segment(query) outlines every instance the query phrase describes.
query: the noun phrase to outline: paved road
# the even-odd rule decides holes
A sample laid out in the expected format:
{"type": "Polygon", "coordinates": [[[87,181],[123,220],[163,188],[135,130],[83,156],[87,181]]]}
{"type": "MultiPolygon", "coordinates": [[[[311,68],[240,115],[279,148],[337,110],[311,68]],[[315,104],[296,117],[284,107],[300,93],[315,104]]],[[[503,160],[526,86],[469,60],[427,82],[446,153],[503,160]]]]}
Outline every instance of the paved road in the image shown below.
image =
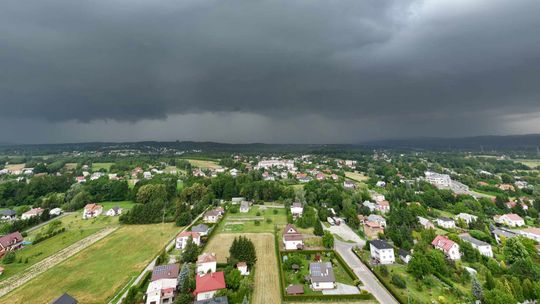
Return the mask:
{"type": "Polygon", "coordinates": [[[335,240],[335,250],[342,256],[345,261],[363,283],[364,284],[363,288],[372,294],[380,303],[387,304],[399,304],[386,288],[381,284],[375,276],[369,269],[352,251],[352,247],[360,245],[335,240]]]}
{"type": "MultiPolygon", "coordinates": [[[[114,302],[118,303],[121,303],[126,296],[127,296],[129,289],[133,286],[137,285],[142,279],[144,275],[147,271],[152,271],[155,265],[157,258],[157,257],[151,261],[147,266],[139,275],[129,286],[129,287],[122,289],[125,290],[125,291],[121,298],[114,302]]],[[[187,228],[196,223],[208,209],[204,211],[195,218],[191,223],[191,224],[182,229],[179,233],[180,233],[187,230],[187,228]]],[[[173,239],[168,243],[165,250],[168,252],[174,245],[175,247],[176,238],[176,234],[173,239]]],[[[113,297],[113,300],[112,299],[109,303],[109,304],[113,303],[113,301],[117,297],[113,297]]]]}

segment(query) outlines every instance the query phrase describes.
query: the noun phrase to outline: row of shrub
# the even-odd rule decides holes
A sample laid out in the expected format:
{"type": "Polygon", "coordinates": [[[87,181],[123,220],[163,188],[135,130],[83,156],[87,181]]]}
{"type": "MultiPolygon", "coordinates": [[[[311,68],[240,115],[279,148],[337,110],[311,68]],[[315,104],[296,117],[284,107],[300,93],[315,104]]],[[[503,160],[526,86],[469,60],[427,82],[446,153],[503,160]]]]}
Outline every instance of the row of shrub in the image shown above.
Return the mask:
{"type": "Polygon", "coordinates": [[[56,230],[48,234],[42,235],[38,235],[32,242],[33,246],[34,245],[52,237],[57,235],[66,231],[66,229],[64,226],[63,228],[56,230]]]}

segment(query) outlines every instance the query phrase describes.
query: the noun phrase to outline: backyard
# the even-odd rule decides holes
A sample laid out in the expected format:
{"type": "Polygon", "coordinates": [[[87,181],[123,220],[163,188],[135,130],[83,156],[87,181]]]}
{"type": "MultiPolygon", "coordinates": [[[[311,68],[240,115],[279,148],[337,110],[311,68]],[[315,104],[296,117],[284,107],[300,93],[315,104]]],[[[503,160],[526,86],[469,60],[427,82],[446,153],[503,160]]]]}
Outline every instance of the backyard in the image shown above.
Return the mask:
{"type": "Polygon", "coordinates": [[[220,223],[218,227],[218,232],[231,233],[258,232],[268,232],[272,233],[276,224],[279,230],[287,224],[286,211],[284,208],[268,207],[261,205],[252,205],[248,213],[234,213],[228,212],[224,219],[220,223]]]}

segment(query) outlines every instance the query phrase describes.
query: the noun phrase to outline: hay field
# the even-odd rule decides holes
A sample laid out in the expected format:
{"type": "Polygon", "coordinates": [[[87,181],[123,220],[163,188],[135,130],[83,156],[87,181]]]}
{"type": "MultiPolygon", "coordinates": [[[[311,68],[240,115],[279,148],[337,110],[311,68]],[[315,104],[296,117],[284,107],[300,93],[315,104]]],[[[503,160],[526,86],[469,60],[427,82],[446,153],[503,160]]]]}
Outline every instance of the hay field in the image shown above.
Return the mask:
{"type": "Polygon", "coordinates": [[[203,160],[192,159],[188,159],[191,165],[197,167],[201,169],[214,169],[222,167],[218,164],[218,162],[217,161],[203,160]]]}
{"type": "Polygon", "coordinates": [[[255,288],[251,303],[256,304],[281,303],[277,259],[275,255],[275,246],[273,233],[256,233],[234,234],[222,233],[214,236],[206,247],[205,252],[216,252],[219,263],[226,262],[233,239],[241,235],[245,236],[252,240],[255,246],[257,255],[257,259],[254,282],[255,288]]]}
{"type": "Polygon", "coordinates": [[[25,166],[24,162],[23,164],[10,164],[5,166],[5,169],[12,171],[15,171],[22,170],[25,166]]]}
{"type": "Polygon", "coordinates": [[[350,179],[358,182],[362,182],[369,179],[369,177],[358,172],[345,172],[345,176],[350,179]]]}

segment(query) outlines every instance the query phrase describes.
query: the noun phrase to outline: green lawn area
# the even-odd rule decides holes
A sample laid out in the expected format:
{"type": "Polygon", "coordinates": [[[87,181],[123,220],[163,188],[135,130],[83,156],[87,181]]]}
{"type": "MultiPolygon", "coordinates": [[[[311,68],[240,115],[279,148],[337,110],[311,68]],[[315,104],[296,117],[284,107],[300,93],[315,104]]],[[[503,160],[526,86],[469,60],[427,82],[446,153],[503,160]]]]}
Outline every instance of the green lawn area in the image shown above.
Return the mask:
{"type": "Polygon", "coordinates": [[[220,167],[217,161],[209,160],[189,159],[187,159],[192,166],[197,167],[201,169],[213,169],[218,168],[220,167]]]}
{"type": "Polygon", "coordinates": [[[537,168],[539,165],[540,167],[540,160],[530,159],[516,159],[515,162],[517,162],[529,167],[530,168],[537,168]]]}
{"type": "Polygon", "coordinates": [[[119,201],[115,202],[110,201],[106,202],[100,202],[104,209],[103,212],[105,213],[110,209],[116,206],[118,206],[126,211],[132,208],[134,204],[132,201],[119,201]]]}
{"type": "MultiPolygon", "coordinates": [[[[289,286],[291,284],[295,285],[299,284],[304,286],[304,294],[315,294],[322,295],[322,292],[318,291],[313,291],[309,286],[309,282],[305,281],[304,278],[309,275],[309,264],[314,261],[315,253],[297,252],[299,253],[282,253],[281,256],[283,262],[283,257],[287,255],[287,258],[298,257],[301,261],[300,270],[296,272],[285,265],[288,263],[282,263],[284,279],[285,279],[285,286],[289,286]]],[[[322,262],[333,262],[333,269],[336,280],[337,283],[341,283],[349,285],[354,285],[355,278],[352,278],[345,270],[343,265],[336,259],[331,257],[337,253],[333,252],[328,257],[325,252],[321,252],[320,255],[322,259],[322,262]]]]}
{"type": "MultiPolygon", "coordinates": [[[[4,274],[0,277],[0,281],[12,276],[26,269],[36,263],[75,243],[80,240],[89,236],[99,231],[104,228],[119,225],[118,221],[118,217],[109,217],[103,216],[93,219],[83,220],[80,211],[63,217],[57,220],[63,224],[60,226],[66,228],[66,231],[34,245],[29,245],[18,251],[17,252],[17,263],[7,265],[1,264],[5,269],[4,274]],[[18,263],[20,257],[23,263],[18,263]],[[28,263],[23,262],[28,258],[28,263]]],[[[46,225],[30,232],[24,240],[31,241],[35,238],[37,234],[44,234],[50,225],[46,225]]]]}
{"type": "Polygon", "coordinates": [[[283,228],[287,223],[286,214],[286,210],[283,208],[267,208],[265,209],[258,205],[253,205],[248,213],[232,213],[228,212],[224,219],[220,223],[217,229],[219,232],[228,233],[253,232],[274,232],[274,226],[277,225],[279,229],[283,228]],[[254,224],[256,220],[259,221],[259,225],[254,224]],[[275,215],[274,212],[278,212],[275,215]]]}
{"type": "Polygon", "coordinates": [[[93,163],[92,166],[92,170],[94,171],[98,171],[102,169],[105,169],[106,171],[110,171],[110,167],[115,163],[109,162],[105,163],[93,163]]]}
{"type": "Polygon", "coordinates": [[[123,226],[110,235],[64,262],[47,271],[20,288],[2,298],[1,303],[46,303],[66,292],[78,299],[80,303],[105,303],[116,294],[118,290],[125,286],[126,282],[139,273],[169,240],[178,232],[179,228],[171,224],[156,224],[154,225],[129,225],[123,226]]]}
{"type": "MultiPolygon", "coordinates": [[[[399,294],[400,298],[406,300],[408,296],[413,299],[428,303],[434,302],[455,303],[459,303],[463,301],[456,297],[448,286],[432,275],[428,280],[433,283],[428,287],[423,281],[416,282],[413,277],[406,272],[406,265],[395,264],[386,266],[389,272],[388,276],[383,278],[387,286],[390,286],[393,292],[399,294]],[[390,282],[393,274],[399,274],[406,282],[407,287],[403,289],[398,288],[390,282]],[[440,300],[444,297],[443,301],[440,300]]],[[[376,267],[375,269],[379,274],[381,273],[376,267]]]]}

